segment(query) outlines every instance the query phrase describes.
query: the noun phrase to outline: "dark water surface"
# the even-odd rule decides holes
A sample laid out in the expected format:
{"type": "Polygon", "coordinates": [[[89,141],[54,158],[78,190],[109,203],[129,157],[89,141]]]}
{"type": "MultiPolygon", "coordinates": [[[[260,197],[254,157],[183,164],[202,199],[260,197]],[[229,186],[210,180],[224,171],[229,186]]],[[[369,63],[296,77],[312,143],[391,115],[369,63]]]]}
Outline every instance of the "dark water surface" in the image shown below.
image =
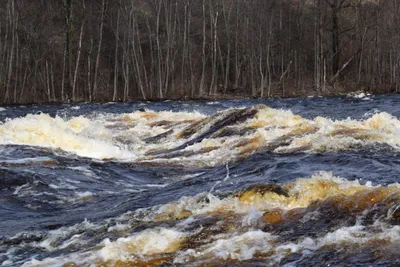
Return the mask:
{"type": "MultiPolygon", "coordinates": [[[[400,186],[399,146],[400,142],[400,95],[383,95],[358,98],[302,98],[275,100],[184,101],[62,105],[20,106],[0,108],[0,168],[0,262],[5,266],[60,266],[67,263],[130,266],[172,265],[185,266],[400,266],[400,260],[400,186]],[[281,136],[279,132],[294,127],[294,122],[272,131],[271,125],[259,127],[267,132],[254,149],[252,133],[246,133],[252,117],[221,125],[226,109],[250,107],[263,104],[279,112],[282,108],[302,117],[292,121],[309,121],[330,134],[318,136],[306,145],[297,146],[296,140],[315,135],[316,130],[292,131],[281,136]],[[135,140],[160,134],[162,130],[151,124],[152,120],[178,133],[198,120],[220,112],[221,116],[199,128],[183,141],[174,135],[138,147],[135,140]],[[131,117],[128,128],[121,114],[146,113],[150,110],[188,113],[185,125],[174,124],[179,118],[145,116],[150,121],[139,125],[131,117]],[[213,132],[213,126],[230,130],[237,126],[245,130],[227,137],[219,148],[219,137],[213,132]],[[364,122],[377,114],[376,124],[361,125],[355,133],[349,120],[364,122]],[[280,142],[285,137],[284,143],[271,147],[263,146],[271,136],[280,142]],[[70,129],[62,123],[70,121],[80,118],[70,129]],[[206,138],[195,139],[197,133],[204,130],[206,138]],[[317,121],[317,116],[330,121],[329,125],[317,121]],[[347,127],[333,125],[334,121],[343,121],[347,127]],[[57,116],[61,123],[46,123],[57,116]],[[29,118],[28,114],[38,114],[49,116],[29,118]],[[82,147],[94,139],[98,140],[89,147],[82,147]],[[314,140],[325,143],[316,149],[314,140]],[[236,154],[230,154],[235,148],[244,149],[236,154]],[[201,149],[190,154],[191,146],[201,149]],[[93,133],[106,124],[105,130],[93,133]],[[302,195],[311,195],[307,202],[302,195]],[[157,153],[147,147],[153,145],[157,153]],[[126,156],[130,150],[135,156],[126,156]],[[218,144],[207,145],[210,140],[218,144]],[[49,143],[42,145],[41,138],[49,143]],[[75,136],[87,138],[76,140],[75,136]]],[[[264,114],[263,108],[256,114],[264,114]]]]}

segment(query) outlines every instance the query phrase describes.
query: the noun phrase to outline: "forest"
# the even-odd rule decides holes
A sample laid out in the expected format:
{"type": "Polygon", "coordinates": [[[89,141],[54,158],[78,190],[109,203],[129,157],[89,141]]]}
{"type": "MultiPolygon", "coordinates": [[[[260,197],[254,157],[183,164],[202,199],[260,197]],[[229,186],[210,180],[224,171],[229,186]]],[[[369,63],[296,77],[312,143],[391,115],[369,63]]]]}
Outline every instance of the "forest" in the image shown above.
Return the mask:
{"type": "Polygon", "coordinates": [[[0,0],[0,105],[15,104],[88,101],[119,101],[173,99],[191,99],[229,97],[286,97],[312,95],[333,95],[359,90],[376,93],[397,92],[400,88],[400,1],[393,0],[45,0],[0,0]]]}

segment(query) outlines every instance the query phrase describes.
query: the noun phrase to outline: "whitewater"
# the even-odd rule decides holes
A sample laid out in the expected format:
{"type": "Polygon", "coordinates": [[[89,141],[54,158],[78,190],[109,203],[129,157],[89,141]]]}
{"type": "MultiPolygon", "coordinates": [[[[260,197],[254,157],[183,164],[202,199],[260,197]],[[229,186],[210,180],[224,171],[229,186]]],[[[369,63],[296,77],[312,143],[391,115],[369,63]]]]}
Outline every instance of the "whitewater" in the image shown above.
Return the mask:
{"type": "Polygon", "coordinates": [[[400,95],[365,95],[329,98],[299,98],[276,100],[179,101],[21,106],[5,107],[0,110],[0,262],[1,266],[276,266],[341,265],[399,266],[398,249],[400,245],[400,171],[399,165],[400,139],[400,95]]]}

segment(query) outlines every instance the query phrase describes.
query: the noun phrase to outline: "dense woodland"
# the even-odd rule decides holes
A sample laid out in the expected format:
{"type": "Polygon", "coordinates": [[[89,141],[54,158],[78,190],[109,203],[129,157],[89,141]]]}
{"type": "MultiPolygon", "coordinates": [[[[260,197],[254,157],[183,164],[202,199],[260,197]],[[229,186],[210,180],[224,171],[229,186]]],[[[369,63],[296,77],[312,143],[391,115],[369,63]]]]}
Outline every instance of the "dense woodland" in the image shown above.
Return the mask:
{"type": "Polygon", "coordinates": [[[400,87],[400,1],[394,0],[33,0],[0,0],[0,104],[84,101],[127,101],[137,99],[178,99],[230,96],[275,97],[316,94],[335,94],[353,90],[365,90],[375,92],[397,92],[400,87]]]}

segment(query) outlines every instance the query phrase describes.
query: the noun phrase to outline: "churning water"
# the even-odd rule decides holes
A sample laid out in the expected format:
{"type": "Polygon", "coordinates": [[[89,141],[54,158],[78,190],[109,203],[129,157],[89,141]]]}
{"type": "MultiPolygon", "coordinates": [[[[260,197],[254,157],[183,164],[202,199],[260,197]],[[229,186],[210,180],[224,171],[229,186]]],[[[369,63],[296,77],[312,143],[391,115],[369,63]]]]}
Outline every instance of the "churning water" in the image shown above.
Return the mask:
{"type": "Polygon", "coordinates": [[[400,266],[400,158],[400,95],[334,98],[303,98],[279,100],[236,100],[226,101],[152,102],[6,107],[0,109],[0,262],[4,266],[281,266],[400,266]]]}

